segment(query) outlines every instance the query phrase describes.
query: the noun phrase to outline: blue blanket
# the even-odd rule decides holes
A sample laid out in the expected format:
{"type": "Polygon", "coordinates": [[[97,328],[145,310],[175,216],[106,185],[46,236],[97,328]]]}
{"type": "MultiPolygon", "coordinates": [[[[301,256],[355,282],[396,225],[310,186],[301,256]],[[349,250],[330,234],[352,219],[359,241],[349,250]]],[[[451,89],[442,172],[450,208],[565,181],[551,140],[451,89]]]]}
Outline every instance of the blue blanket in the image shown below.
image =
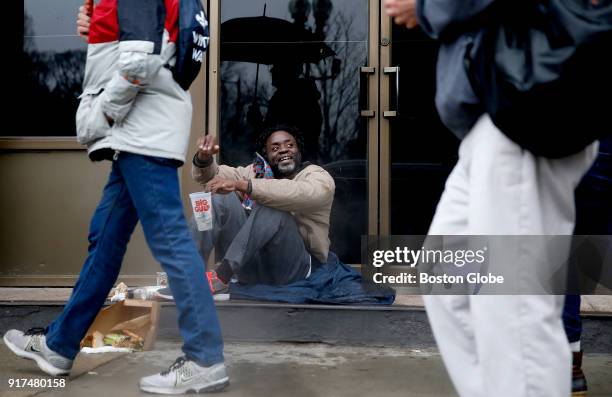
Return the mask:
{"type": "Polygon", "coordinates": [[[330,252],[327,263],[323,264],[307,279],[283,286],[257,285],[245,285],[237,283],[230,284],[230,295],[232,299],[264,300],[298,304],[311,303],[347,305],[391,305],[395,298],[395,292],[392,288],[378,286],[363,279],[360,274],[340,261],[334,253],[330,252]]]}

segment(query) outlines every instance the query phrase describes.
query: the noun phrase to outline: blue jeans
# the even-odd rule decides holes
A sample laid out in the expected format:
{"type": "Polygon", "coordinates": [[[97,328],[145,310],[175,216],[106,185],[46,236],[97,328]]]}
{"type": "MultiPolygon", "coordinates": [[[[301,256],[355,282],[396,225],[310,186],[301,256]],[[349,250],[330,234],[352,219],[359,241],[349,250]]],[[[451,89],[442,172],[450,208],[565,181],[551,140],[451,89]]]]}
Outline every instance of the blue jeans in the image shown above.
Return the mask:
{"type": "Polygon", "coordinates": [[[566,295],[562,315],[564,328],[569,342],[571,343],[576,342],[581,340],[582,326],[582,320],[580,314],[580,307],[581,299],[580,295],[566,295]]]}
{"type": "Polygon", "coordinates": [[[205,275],[205,266],[190,235],[183,213],[177,173],[178,161],[125,153],[121,153],[112,166],[112,171],[90,225],[89,242],[89,253],[72,294],[60,316],[48,326],[46,335],[48,347],[67,358],[73,359],[79,351],[79,344],[104,303],[107,296],[117,279],[128,242],[137,222],[141,222],[147,242],[155,258],[166,272],[179,314],[179,329],[184,341],[183,350],[185,356],[201,365],[209,366],[223,361],[223,342],[214,303],[205,275]]]}

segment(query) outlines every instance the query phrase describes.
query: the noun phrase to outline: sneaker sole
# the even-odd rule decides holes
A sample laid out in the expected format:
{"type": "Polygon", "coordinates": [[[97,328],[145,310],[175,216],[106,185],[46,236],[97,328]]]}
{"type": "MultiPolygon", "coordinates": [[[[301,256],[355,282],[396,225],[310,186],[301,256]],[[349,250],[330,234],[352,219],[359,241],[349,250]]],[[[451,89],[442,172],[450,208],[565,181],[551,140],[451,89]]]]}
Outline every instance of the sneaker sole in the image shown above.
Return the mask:
{"type": "Polygon", "coordinates": [[[38,354],[28,352],[24,350],[19,348],[11,342],[4,335],[3,340],[6,345],[13,353],[22,358],[31,360],[35,361],[39,368],[44,372],[50,375],[54,376],[69,375],[70,370],[63,370],[54,366],[38,354]]]}
{"type": "Polygon", "coordinates": [[[153,295],[157,298],[169,301],[173,301],[174,300],[172,296],[160,294],[155,293],[157,294],[153,295]]]}
{"type": "Polygon", "coordinates": [[[226,301],[230,300],[230,294],[228,293],[218,293],[213,295],[213,299],[216,301],[226,301]]]}
{"type": "MultiPolygon", "coordinates": [[[[230,300],[230,294],[228,293],[216,293],[218,294],[213,294],[213,299],[216,301],[226,301],[230,300]]],[[[162,299],[166,301],[174,301],[173,297],[171,296],[156,294],[155,297],[162,299]]]]}
{"type": "Polygon", "coordinates": [[[229,385],[229,377],[226,377],[209,385],[198,387],[200,386],[194,385],[187,386],[180,388],[163,388],[151,386],[140,386],[141,391],[153,394],[165,394],[163,395],[198,393],[208,393],[217,392],[222,390],[229,385]]]}

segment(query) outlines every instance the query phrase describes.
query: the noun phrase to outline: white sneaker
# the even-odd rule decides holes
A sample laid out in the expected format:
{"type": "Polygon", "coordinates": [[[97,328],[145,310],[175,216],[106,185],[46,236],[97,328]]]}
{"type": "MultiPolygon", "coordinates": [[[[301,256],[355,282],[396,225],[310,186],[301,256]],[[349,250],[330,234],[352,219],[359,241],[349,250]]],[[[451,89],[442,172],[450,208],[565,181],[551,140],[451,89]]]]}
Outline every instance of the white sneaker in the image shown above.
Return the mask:
{"type": "Polygon", "coordinates": [[[140,389],[145,392],[159,394],[185,394],[189,392],[196,392],[194,393],[220,391],[229,384],[229,380],[224,363],[216,364],[210,367],[204,367],[199,365],[194,362],[183,357],[179,357],[166,371],[140,379],[140,389]]]}
{"type": "Polygon", "coordinates": [[[27,359],[34,360],[40,369],[51,376],[68,375],[73,364],[73,360],[68,359],[49,349],[46,343],[46,338],[44,334],[44,328],[32,328],[25,332],[13,329],[6,332],[3,338],[4,342],[9,349],[18,356],[27,359]]]}

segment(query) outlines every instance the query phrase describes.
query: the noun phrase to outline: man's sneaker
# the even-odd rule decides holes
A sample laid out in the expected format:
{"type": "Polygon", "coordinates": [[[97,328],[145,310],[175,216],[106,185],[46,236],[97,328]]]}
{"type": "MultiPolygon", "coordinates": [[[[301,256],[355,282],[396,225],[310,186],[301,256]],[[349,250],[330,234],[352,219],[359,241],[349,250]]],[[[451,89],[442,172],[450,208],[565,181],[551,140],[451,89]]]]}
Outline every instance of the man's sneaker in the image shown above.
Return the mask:
{"type": "MultiPolygon", "coordinates": [[[[217,276],[216,271],[207,271],[206,275],[210,290],[213,295],[214,300],[218,301],[222,301],[229,300],[230,296],[228,286],[221,281],[217,276]]],[[[160,299],[169,300],[174,300],[172,293],[169,287],[168,287],[157,290],[154,295],[160,299]]]]}
{"type": "Polygon", "coordinates": [[[573,352],[572,379],[572,397],[586,397],[588,388],[586,378],[581,368],[582,360],[582,352],[573,352]]]}
{"type": "Polygon", "coordinates": [[[169,287],[165,287],[158,290],[154,293],[154,296],[166,300],[173,300],[172,292],[171,291],[169,287]]]}
{"type": "Polygon", "coordinates": [[[228,285],[222,282],[218,277],[217,273],[213,270],[214,271],[207,271],[206,274],[210,289],[213,295],[214,299],[219,301],[224,300],[229,300],[230,297],[228,285]]]}
{"type": "Polygon", "coordinates": [[[40,369],[51,376],[68,375],[72,366],[73,360],[68,359],[49,349],[46,343],[45,328],[32,328],[25,332],[13,329],[6,332],[3,339],[6,346],[18,356],[26,359],[30,359],[35,361],[40,369]]]}
{"type": "Polygon", "coordinates": [[[209,392],[220,391],[229,384],[229,380],[224,363],[220,363],[209,367],[204,367],[199,365],[194,362],[183,357],[179,357],[166,371],[140,379],[140,389],[145,392],[159,394],[185,394],[189,392],[209,392]]]}

